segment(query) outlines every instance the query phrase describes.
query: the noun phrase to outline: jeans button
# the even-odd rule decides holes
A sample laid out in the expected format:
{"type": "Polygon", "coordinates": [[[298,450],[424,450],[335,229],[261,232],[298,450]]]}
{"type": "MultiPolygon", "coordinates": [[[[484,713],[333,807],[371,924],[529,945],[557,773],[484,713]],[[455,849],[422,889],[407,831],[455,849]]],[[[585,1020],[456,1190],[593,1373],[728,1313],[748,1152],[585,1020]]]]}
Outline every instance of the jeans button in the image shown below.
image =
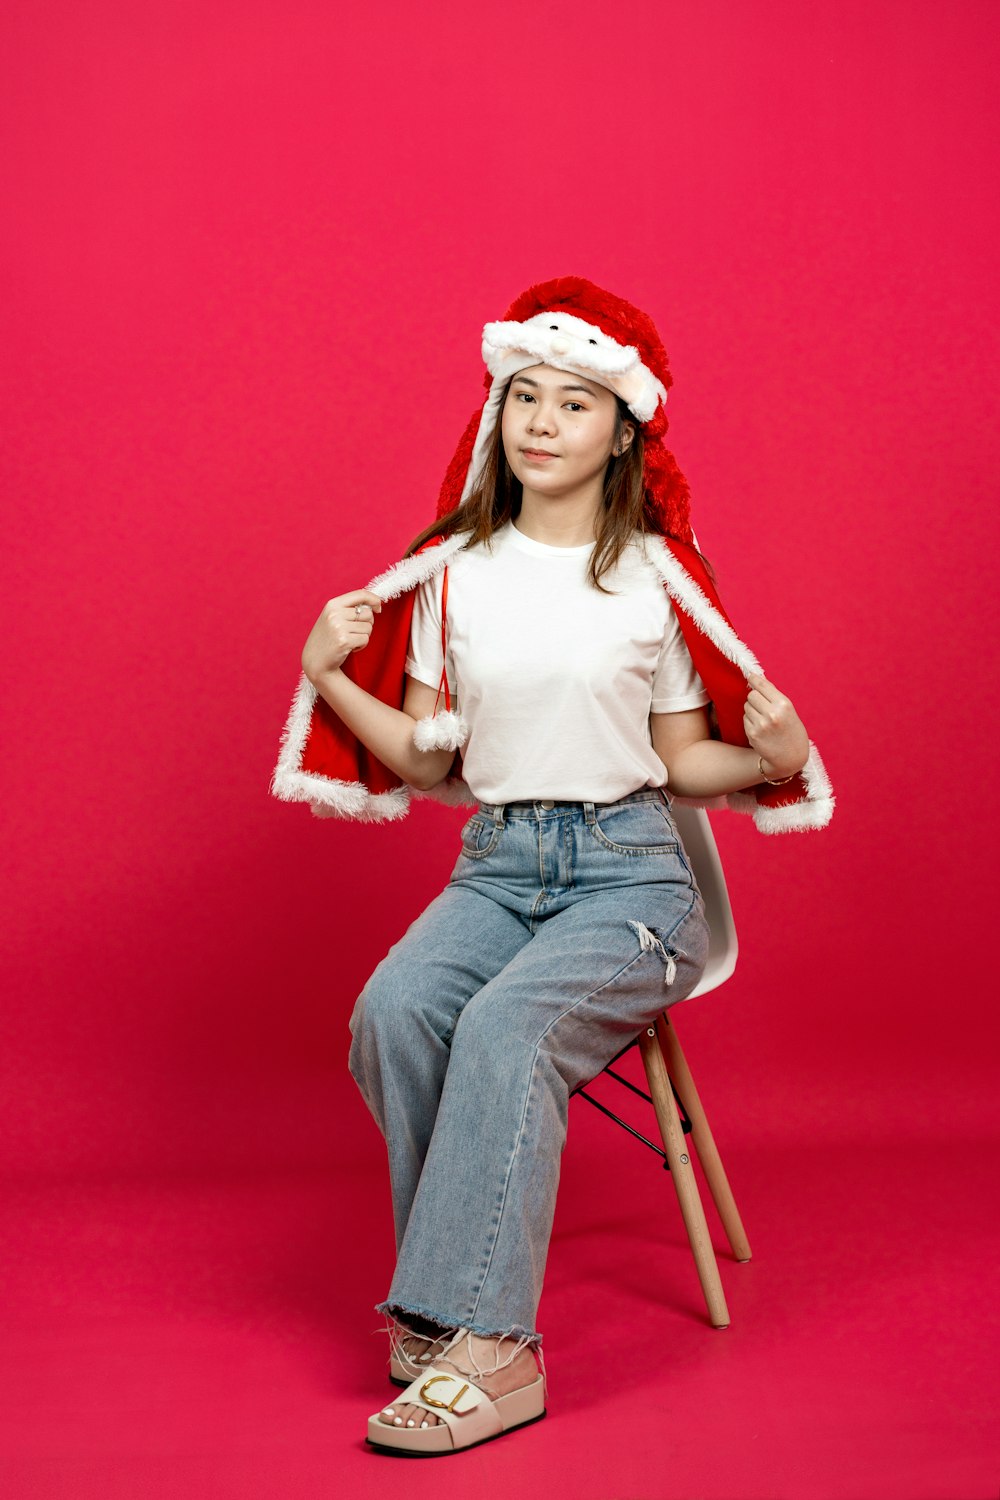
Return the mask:
{"type": "Polygon", "coordinates": [[[539,805],[544,809],[552,809],[554,806],[554,800],[542,800],[539,805]]]}

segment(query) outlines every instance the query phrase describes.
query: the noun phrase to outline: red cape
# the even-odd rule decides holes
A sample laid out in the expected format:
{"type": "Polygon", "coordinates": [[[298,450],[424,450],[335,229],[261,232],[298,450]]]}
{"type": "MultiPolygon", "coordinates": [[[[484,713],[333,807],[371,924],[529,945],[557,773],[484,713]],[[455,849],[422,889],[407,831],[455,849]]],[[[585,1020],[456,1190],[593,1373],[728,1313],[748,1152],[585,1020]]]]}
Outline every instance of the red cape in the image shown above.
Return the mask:
{"type": "MultiPolygon", "coordinates": [[[[289,713],[270,790],[280,800],[307,802],[317,816],[379,821],[405,816],[414,793],[450,803],[476,802],[462,776],[461,750],[457,750],[448,777],[427,792],[419,792],[383,763],[344,724],[303,674],[289,713]]],[[[696,548],[668,537],[646,537],[648,552],[667,589],[696,670],[712,702],[713,733],[730,744],[748,746],[742,720],[750,673],[762,670],[752,652],[739,640],[696,548]]],[[[366,585],[384,599],[368,647],[348,656],[340,669],[367,692],[401,710],[406,688],[405,666],[416,585],[435,573],[468,540],[468,533],[432,540],[366,585]]],[[[780,787],[763,784],[719,798],[677,800],[703,806],[725,806],[752,813],[757,827],[768,833],[823,827],[831,819],[834,803],[832,788],[815,746],[811,744],[809,760],[801,773],[780,787]]]]}

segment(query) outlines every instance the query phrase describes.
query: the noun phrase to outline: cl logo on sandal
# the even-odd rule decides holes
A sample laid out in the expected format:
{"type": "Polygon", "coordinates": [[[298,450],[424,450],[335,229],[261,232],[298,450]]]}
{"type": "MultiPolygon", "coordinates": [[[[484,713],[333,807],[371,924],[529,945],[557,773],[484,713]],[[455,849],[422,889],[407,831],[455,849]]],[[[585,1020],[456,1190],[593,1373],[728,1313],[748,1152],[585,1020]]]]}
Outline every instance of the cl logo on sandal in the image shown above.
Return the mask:
{"type": "Polygon", "coordinates": [[[469,1388],[467,1383],[463,1384],[448,1403],[429,1394],[429,1389],[434,1383],[442,1381],[458,1384],[456,1378],[443,1374],[433,1375],[420,1386],[419,1397],[429,1405],[447,1410],[453,1411],[457,1402],[469,1388]]]}

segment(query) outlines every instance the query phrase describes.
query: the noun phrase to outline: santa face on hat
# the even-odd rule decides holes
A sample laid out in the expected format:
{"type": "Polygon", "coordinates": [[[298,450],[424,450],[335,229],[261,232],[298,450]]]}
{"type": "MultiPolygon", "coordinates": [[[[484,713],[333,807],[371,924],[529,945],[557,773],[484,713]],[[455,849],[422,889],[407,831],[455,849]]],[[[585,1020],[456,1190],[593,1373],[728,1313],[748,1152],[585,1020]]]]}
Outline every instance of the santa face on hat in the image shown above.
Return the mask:
{"type": "Polygon", "coordinates": [[[599,501],[609,460],[628,447],[634,431],[633,423],[618,424],[618,405],[613,392],[591,377],[584,377],[543,363],[526,368],[513,376],[501,414],[501,435],[508,466],[527,492],[550,498],[579,494],[591,487],[599,501]]]}
{"type": "Polygon", "coordinates": [[[614,340],[597,324],[563,310],[541,312],[521,322],[511,320],[489,323],[484,327],[482,348],[483,356],[494,382],[503,382],[534,359],[547,361],[557,368],[595,377],[605,386],[620,395],[639,420],[645,422],[653,416],[659,403],[667,401],[666,387],[644,363],[638,349],[614,340]]]}

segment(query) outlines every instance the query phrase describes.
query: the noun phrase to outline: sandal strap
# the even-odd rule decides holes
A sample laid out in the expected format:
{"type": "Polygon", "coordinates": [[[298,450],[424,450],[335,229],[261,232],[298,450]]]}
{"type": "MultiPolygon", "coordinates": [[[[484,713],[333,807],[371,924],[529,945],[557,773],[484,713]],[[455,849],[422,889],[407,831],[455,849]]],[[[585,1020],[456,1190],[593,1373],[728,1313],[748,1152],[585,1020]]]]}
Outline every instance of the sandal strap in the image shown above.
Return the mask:
{"type": "Polygon", "coordinates": [[[450,1427],[456,1447],[479,1441],[504,1431],[503,1424],[492,1400],[487,1393],[466,1377],[432,1364],[395,1397],[395,1404],[413,1404],[431,1412],[450,1427]]]}

